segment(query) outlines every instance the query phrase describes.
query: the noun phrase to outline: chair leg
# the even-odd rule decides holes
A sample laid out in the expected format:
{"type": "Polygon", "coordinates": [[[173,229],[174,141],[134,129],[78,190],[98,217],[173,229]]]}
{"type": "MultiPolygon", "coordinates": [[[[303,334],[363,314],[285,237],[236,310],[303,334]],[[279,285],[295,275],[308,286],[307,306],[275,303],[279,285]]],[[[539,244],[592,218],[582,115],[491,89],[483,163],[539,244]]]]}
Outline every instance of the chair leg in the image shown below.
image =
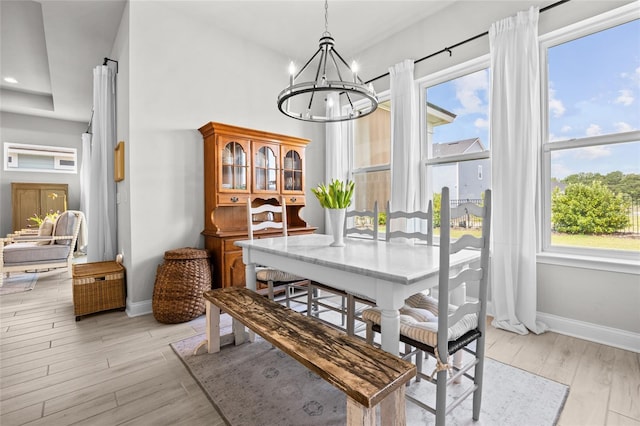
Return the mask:
{"type": "MultiPolygon", "coordinates": [[[[420,373],[422,372],[423,361],[424,355],[423,356],[423,351],[417,348],[416,353],[416,364],[417,372],[420,373]]],[[[420,382],[421,378],[420,374],[416,374],[416,382],[420,382]]]]}
{"type": "Polygon", "coordinates": [[[372,345],[373,345],[373,334],[374,336],[373,327],[373,323],[369,321],[366,321],[366,343],[372,345]]]}
{"type": "Polygon", "coordinates": [[[481,404],[483,378],[484,356],[485,348],[484,333],[477,341],[475,355],[478,362],[475,367],[474,374],[474,383],[477,387],[473,395],[473,409],[472,418],[477,421],[479,419],[481,404]]]}
{"type": "Polygon", "coordinates": [[[442,370],[437,372],[436,395],[436,426],[445,426],[446,408],[447,382],[448,370],[442,370]]]}
{"type": "Polygon", "coordinates": [[[289,285],[290,284],[285,284],[285,304],[287,308],[290,308],[290,300],[291,296],[290,292],[293,291],[293,286],[289,285]]]}
{"type": "MultiPolygon", "coordinates": [[[[346,328],[348,336],[353,336],[355,333],[355,297],[351,294],[347,294],[347,323],[346,328]]],[[[343,308],[342,312],[343,324],[344,326],[344,296],[343,298],[343,308]]]]}
{"type": "Polygon", "coordinates": [[[310,317],[312,316],[312,309],[313,297],[315,290],[315,289],[310,282],[309,287],[309,289],[307,293],[307,316],[310,317]]]}
{"type": "Polygon", "coordinates": [[[269,300],[274,300],[274,296],[273,281],[268,281],[268,296],[269,300]]]}

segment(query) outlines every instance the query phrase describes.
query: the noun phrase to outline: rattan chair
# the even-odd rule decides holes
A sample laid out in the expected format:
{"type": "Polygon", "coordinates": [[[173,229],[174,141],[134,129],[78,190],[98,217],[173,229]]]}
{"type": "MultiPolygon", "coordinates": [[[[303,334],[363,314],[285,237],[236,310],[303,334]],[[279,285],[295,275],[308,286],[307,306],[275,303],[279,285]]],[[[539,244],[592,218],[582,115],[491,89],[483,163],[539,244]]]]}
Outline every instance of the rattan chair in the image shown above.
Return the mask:
{"type": "MultiPolygon", "coordinates": [[[[484,191],[484,206],[467,203],[454,208],[449,207],[449,190],[445,187],[442,191],[440,244],[439,296],[438,300],[421,293],[412,296],[405,301],[405,305],[400,311],[400,341],[417,349],[416,363],[418,368],[418,377],[436,384],[436,398],[435,407],[408,395],[407,399],[436,415],[436,425],[441,426],[445,424],[445,416],[468,396],[473,394],[473,420],[479,420],[483,377],[489,256],[490,242],[491,191],[484,191]],[[472,214],[482,219],[482,237],[464,235],[451,243],[449,221],[466,214],[472,214]],[[451,275],[449,268],[451,256],[465,248],[480,249],[479,265],[467,266],[451,275]],[[479,282],[479,295],[477,301],[467,301],[459,306],[449,305],[449,295],[462,283],[479,282]],[[461,366],[450,365],[450,356],[461,350],[473,354],[472,360],[461,366]],[[423,355],[421,351],[434,355],[437,367],[430,376],[422,372],[423,355]],[[469,385],[463,390],[458,390],[451,404],[447,403],[448,385],[463,379],[469,385]]],[[[373,340],[373,332],[380,332],[380,310],[373,308],[365,311],[363,316],[367,323],[367,339],[370,344],[373,340]]]]}
{"type": "MultiPolygon", "coordinates": [[[[256,275],[256,282],[257,292],[266,295],[270,299],[285,303],[287,307],[291,307],[291,302],[295,302],[301,305],[307,305],[306,298],[310,281],[302,277],[272,268],[257,266],[256,275]],[[262,284],[266,289],[257,288],[262,284]]],[[[287,219],[286,202],[284,197],[280,197],[280,204],[272,204],[275,199],[254,198],[253,203],[251,198],[247,198],[247,218],[248,236],[251,241],[254,237],[254,233],[274,229],[281,229],[281,236],[287,236],[287,219]]]]}

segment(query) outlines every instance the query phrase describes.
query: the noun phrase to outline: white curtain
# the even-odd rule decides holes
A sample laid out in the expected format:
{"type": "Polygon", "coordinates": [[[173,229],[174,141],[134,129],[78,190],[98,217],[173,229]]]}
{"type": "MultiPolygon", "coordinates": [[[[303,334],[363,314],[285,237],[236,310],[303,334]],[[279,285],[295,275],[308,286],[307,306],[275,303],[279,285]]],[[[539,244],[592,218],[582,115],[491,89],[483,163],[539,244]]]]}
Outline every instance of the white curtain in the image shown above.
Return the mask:
{"type": "Polygon", "coordinates": [[[97,66],[94,70],[93,106],[94,114],[92,125],[93,135],[90,152],[89,207],[86,212],[89,231],[87,258],[88,262],[115,260],[117,248],[116,235],[116,189],[113,172],[114,168],[114,149],[116,145],[116,80],[115,72],[107,66],[97,66]]]}
{"type": "Polygon", "coordinates": [[[492,296],[495,314],[493,326],[526,335],[529,329],[536,333],[544,332],[547,327],[536,321],[536,195],[539,172],[539,157],[541,146],[540,125],[540,82],[538,38],[538,8],[531,7],[529,10],[499,21],[492,25],[489,31],[491,59],[491,105],[490,132],[492,159],[493,212],[491,272],[492,278],[492,296]]]}
{"type": "MultiPolygon", "coordinates": [[[[334,179],[339,179],[345,181],[352,178],[350,172],[350,158],[349,141],[347,136],[352,122],[341,122],[327,123],[325,128],[326,136],[325,155],[326,153],[325,174],[326,183],[330,182],[334,179]]],[[[332,93],[328,95],[327,104],[328,116],[334,116],[339,115],[341,106],[339,102],[338,94],[332,93]]],[[[327,209],[325,209],[325,228],[328,235],[331,231],[331,227],[327,209]]]]}
{"type": "MultiPolygon", "coordinates": [[[[391,119],[391,209],[408,211],[425,210],[425,201],[424,188],[425,184],[422,161],[422,155],[419,140],[419,117],[416,87],[414,80],[414,61],[409,59],[390,67],[391,119]]],[[[406,224],[410,228],[412,224],[406,224]]]]}
{"type": "MultiPolygon", "coordinates": [[[[90,180],[91,145],[92,137],[92,133],[82,133],[82,155],[80,169],[80,211],[84,212],[85,220],[89,216],[90,180]]],[[[86,252],[86,247],[79,247],[81,251],[86,252]]],[[[86,229],[86,222],[85,225],[85,230],[86,229]]],[[[86,238],[84,242],[87,242],[86,238]]]]}

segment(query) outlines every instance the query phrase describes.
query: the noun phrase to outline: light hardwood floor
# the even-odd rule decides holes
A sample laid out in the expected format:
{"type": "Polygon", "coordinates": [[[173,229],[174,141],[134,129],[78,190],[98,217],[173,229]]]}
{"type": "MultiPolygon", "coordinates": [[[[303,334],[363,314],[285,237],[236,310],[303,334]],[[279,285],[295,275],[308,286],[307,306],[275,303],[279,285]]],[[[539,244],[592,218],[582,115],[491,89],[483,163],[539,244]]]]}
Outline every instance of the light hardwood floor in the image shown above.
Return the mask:
{"type": "MultiPolygon", "coordinates": [[[[221,425],[225,424],[199,387],[170,348],[169,344],[200,332],[191,323],[168,325],[157,323],[151,314],[129,319],[124,312],[109,312],[86,317],[76,323],[73,313],[71,281],[63,272],[42,273],[33,291],[0,297],[0,425],[221,425]]],[[[487,355],[500,361],[569,385],[571,389],[558,425],[617,425],[640,426],[640,354],[630,352],[553,333],[520,336],[488,327],[487,355]]]]}

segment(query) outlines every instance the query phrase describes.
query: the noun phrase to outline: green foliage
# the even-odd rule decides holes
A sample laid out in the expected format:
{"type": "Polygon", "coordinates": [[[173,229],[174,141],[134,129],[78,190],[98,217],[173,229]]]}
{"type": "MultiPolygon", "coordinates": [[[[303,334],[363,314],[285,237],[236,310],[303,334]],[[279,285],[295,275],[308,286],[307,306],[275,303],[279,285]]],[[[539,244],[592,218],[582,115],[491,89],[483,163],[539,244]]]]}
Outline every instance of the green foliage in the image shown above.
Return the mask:
{"type": "Polygon", "coordinates": [[[614,171],[604,175],[597,173],[580,173],[567,176],[562,182],[567,184],[578,183],[589,185],[596,181],[600,182],[610,189],[613,193],[618,194],[622,193],[627,195],[633,200],[640,200],[640,174],[631,173],[629,174],[624,174],[619,171],[614,171]]]}
{"type": "Polygon", "coordinates": [[[432,205],[433,211],[433,227],[436,228],[440,227],[440,222],[441,222],[440,218],[441,202],[441,193],[434,193],[433,196],[433,201],[432,205]]]}
{"type": "Polygon", "coordinates": [[[26,220],[29,221],[34,222],[39,228],[46,218],[50,218],[51,222],[55,222],[55,221],[59,215],[59,211],[57,212],[56,212],[51,211],[43,217],[42,218],[35,214],[31,217],[30,217],[26,220]]]}
{"type": "Polygon", "coordinates": [[[563,194],[557,186],[552,193],[552,222],[556,231],[572,234],[610,234],[625,228],[629,224],[628,211],[630,204],[629,199],[621,194],[616,194],[601,182],[596,180],[589,184],[579,183],[569,183],[563,194]]]}
{"type": "Polygon", "coordinates": [[[319,201],[322,207],[326,208],[335,209],[347,208],[351,203],[353,193],[355,184],[353,181],[347,181],[346,183],[335,178],[327,187],[324,183],[320,184],[315,188],[311,188],[312,191],[319,201]]]}
{"type": "Polygon", "coordinates": [[[386,216],[386,212],[382,212],[378,214],[378,225],[381,226],[385,226],[386,224],[387,217],[386,216]]]}

